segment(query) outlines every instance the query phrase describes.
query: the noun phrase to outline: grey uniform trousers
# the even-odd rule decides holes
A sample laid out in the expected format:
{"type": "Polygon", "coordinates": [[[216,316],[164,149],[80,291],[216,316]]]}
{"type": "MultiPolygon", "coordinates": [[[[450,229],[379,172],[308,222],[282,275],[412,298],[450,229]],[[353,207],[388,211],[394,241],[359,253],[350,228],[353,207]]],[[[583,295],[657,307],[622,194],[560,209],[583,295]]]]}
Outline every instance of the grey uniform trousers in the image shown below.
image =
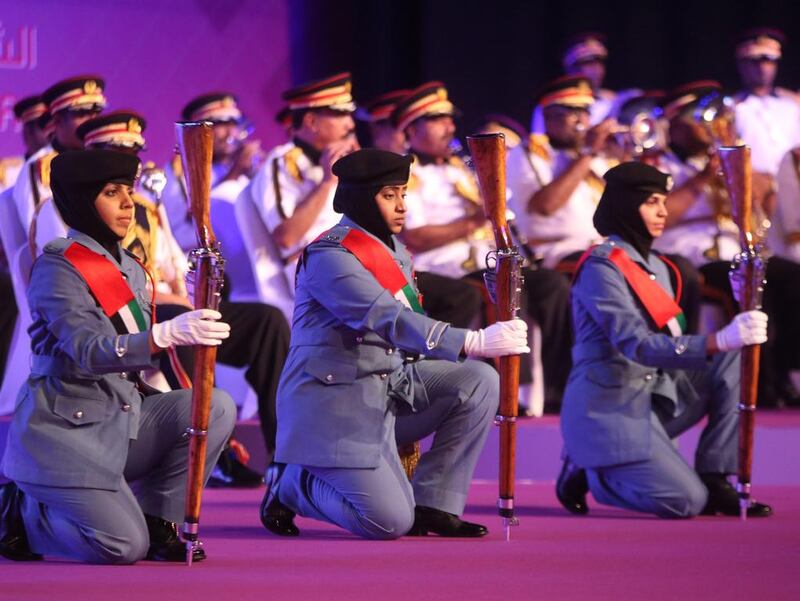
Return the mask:
{"type": "MultiPolygon", "coordinates": [[[[131,563],[144,558],[150,545],[144,514],[156,516],[172,522],[183,521],[189,441],[184,431],[190,426],[191,390],[180,390],[148,396],[143,401],[137,439],[130,441],[126,465],[118,490],[54,487],[16,482],[23,493],[23,518],[31,549],[39,554],[60,556],[90,563],[131,563]]],[[[205,473],[208,477],[232,431],[236,416],[236,406],[226,392],[214,389],[209,422],[205,473]]]]}
{"type": "Polygon", "coordinates": [[[472,361],[457,364],[445,361],[424,360],[416,366],[418,379],[415,383],[415,414],[403,404],[399,411],[393,407],[386,412],[380,462],[376,468],[327,468],[288,464],[278,484],[278,499],[299,514],[335,524],[359,536],[370,539],[394,539],[403,535],[413,526],[415,505],[427,506],[458,515],[463,512],[472,475],[499,403],[497,374],[489,365],[472,361]],[[419,440],[435,432],[432,448],[422,455],[412,484],[408,481],[399,459],[397,445],[419,440]]]}
{"type": "Polygon", "coordinates": [[[707,500],[708,492],[697,473],[731,474],[737,472],[738,426],[738,408],[740,385],[740,353],[732,352],[715,354],[709,369],[701,371],[685,371],[697,397],[679,405],[679,413],[674,417],[655,406],[651,414],[651,451],[649,460],[587,470],[588,481],[593,497],[601,503],[672,518],[692,517],[701,512],[707,500]],[[689,466],[671,440],[697,423],[707,415],[709,420],[701,435],[695,455],[695,469],[689,466]]]}

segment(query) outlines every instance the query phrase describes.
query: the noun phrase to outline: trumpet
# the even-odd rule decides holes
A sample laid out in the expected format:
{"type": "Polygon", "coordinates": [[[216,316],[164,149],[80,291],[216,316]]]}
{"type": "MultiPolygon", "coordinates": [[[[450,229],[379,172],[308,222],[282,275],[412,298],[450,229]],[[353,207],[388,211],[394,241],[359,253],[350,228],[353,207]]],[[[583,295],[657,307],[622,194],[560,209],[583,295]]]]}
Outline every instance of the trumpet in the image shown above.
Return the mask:
{"type": "Polygon", "coordinates": [[[661,146],[661,134],[657,120],[647,113],[643,112],[635,116],[629,125],[618,125],[612,132],[616,137],[620,146],[632,148],[634,155],[640,155],[647,151],[654,150],[661,146]]]}
{"type": "MultiPolygon", "coordinates": [[[[664,147],[664,137],[658,122],[656,118],[646,112],[641,112],[634,117],[630,124],[615,124],[609,133],[616,140],[616,144],[624,149],[630,149],[636,157],[648,151],[664,147]]],[[[588,128],[584,123],[577,123],[574,127],[575,133],[582,134],[587,132],[588,128]]]]}

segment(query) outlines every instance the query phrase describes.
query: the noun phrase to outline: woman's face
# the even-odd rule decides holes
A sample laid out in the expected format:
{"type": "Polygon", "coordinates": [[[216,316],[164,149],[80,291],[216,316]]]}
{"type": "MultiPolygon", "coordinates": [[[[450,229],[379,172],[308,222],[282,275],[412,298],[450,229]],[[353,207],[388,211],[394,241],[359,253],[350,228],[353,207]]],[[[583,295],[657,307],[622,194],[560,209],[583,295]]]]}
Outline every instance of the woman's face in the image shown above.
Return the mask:
{"type": "Polygon", "coordinates": [[[666,206],[666,194],[654,193],[643,202],[639,208],[639,212],[647,230],[653,238],[657,238],[661,236],[663,232],[668,214],[666,206]]]}
{"type": "Polygon", "coordinates": [[[401,232],[404,225],[406,209],[405,200],[407,189],[407,185],[400,186],[386,186],[381,189],[375,197],[376,202],[380,212],[388,227],[392,234],[397,234],[401,232]]]}
{"type": "Polygon", "coordinates": [[[120,239],[124,238],[132,222],[134,214],[133,188],[124,184],[114,183],[107,183],[95,200],[95,206],[102,220],[120,239]]]}

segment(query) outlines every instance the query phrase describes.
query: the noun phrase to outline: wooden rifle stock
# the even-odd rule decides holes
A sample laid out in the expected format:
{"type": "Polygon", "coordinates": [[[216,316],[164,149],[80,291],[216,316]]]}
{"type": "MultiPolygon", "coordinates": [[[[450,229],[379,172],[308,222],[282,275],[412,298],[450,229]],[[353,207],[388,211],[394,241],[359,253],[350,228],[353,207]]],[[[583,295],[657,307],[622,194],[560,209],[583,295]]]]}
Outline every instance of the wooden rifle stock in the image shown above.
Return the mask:
{"type": "MultiPolygon", "coordinates": [[[[501,134],[470,135],[467,140],[484,203],[485,212],[493,227],[497,250],[493,255],[495,259],[494,274],[490,265],[486,275],[487,286],[496,305],[498,320],[504,321],[516,318],[519,306],[519,296],[522,285],[521,267],[522,259],[513,241],[506,216],[505,137],[501,134]]],[[[500,398],[497,422],[500,428],[500,464],[498,509],[506,527],[507,539],[510,531],[508,527],[517,523],[514,513],[514,501],[516,438],[516,418],[518,414],[518,400],[520,356],[514,355],[499,358],[500,398]]]]}
{"type": "MultiPolygon", "coordinates": [[[[194,305],[196,309],[207,308],[218,309],[222,282],[224,262],[219,253],[218,246],[210,221],[210,197],[213,136],[211,123],[202,122],[176,123],[176,132],[191,209],[196,227],[199,247],[191,252],[190,261],[194,274],[194,305]]],[[[195,361],[193,381],[188,467],[183,535],[187,548],[187,564],[191,565],[193,550],[199,545],[198,532],[207,447],[207,435],[217,350],[216,346],[197,345],[195,349],[195,361]]]]}
{"type": "MultiPolygon", "coordinates": [[[[732,266],[742,285],[740,289],[740,308],[745,311],[761,308],[761,300],[765,278],[766,261],[761,255],[761,242],[756,235],[752,197],[752,176],[750,158],[750,148],[746,146],[734,146],[718,148],[726,187],[730,196],[733,218],[739,228],[741,249],[732,266]]],[[[754,427],[759,373],[760,345],[750,345],[741,349],[741,388],[738,461],[738,477],[737,490],[739,495],[741,519],[746,519],[747,509],[750,503],[751,479],[754,438],[754,427]]]]}

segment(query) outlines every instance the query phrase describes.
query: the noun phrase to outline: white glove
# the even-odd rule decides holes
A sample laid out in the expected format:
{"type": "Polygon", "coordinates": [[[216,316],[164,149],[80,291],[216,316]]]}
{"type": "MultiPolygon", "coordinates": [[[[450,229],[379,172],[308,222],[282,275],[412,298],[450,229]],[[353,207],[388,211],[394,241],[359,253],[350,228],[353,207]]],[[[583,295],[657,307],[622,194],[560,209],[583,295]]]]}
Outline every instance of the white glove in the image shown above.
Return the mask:
{"type": "Polygon", "coordinates": [[[508,321],[497,322],[485,328],[475,331],[468,331],[464,345],[464,352],[469,357],[484,357],[489,358],[528,353],[530,349],[527,344],[528,338],[527,334],[528,328],[526,322],[520,319],[515,319],[508,321]]]}
{"type": "Polygon", "coordinates": [[[207,309],[200,309],[181,314],[174,318],[165,322],[153,324],[152,329],[152,336],[156,345],[161,348],[166,348],[174,346],[189,346],[194,345],[215,346],[221,344],[222,340],[227,339],[230,334],[230,327],[227,323],[218,321],[222,316],[218,311],[207,309]]]}
{"type": "Polygon", "coordinates": [[[762,344],[767,341],[767,330],[768,316],[761,311],[752,310],[737,314],[729,324],[716,333],[716,344],[719,350],[723,352],[739,349],[748,345],[762,344]]]}

